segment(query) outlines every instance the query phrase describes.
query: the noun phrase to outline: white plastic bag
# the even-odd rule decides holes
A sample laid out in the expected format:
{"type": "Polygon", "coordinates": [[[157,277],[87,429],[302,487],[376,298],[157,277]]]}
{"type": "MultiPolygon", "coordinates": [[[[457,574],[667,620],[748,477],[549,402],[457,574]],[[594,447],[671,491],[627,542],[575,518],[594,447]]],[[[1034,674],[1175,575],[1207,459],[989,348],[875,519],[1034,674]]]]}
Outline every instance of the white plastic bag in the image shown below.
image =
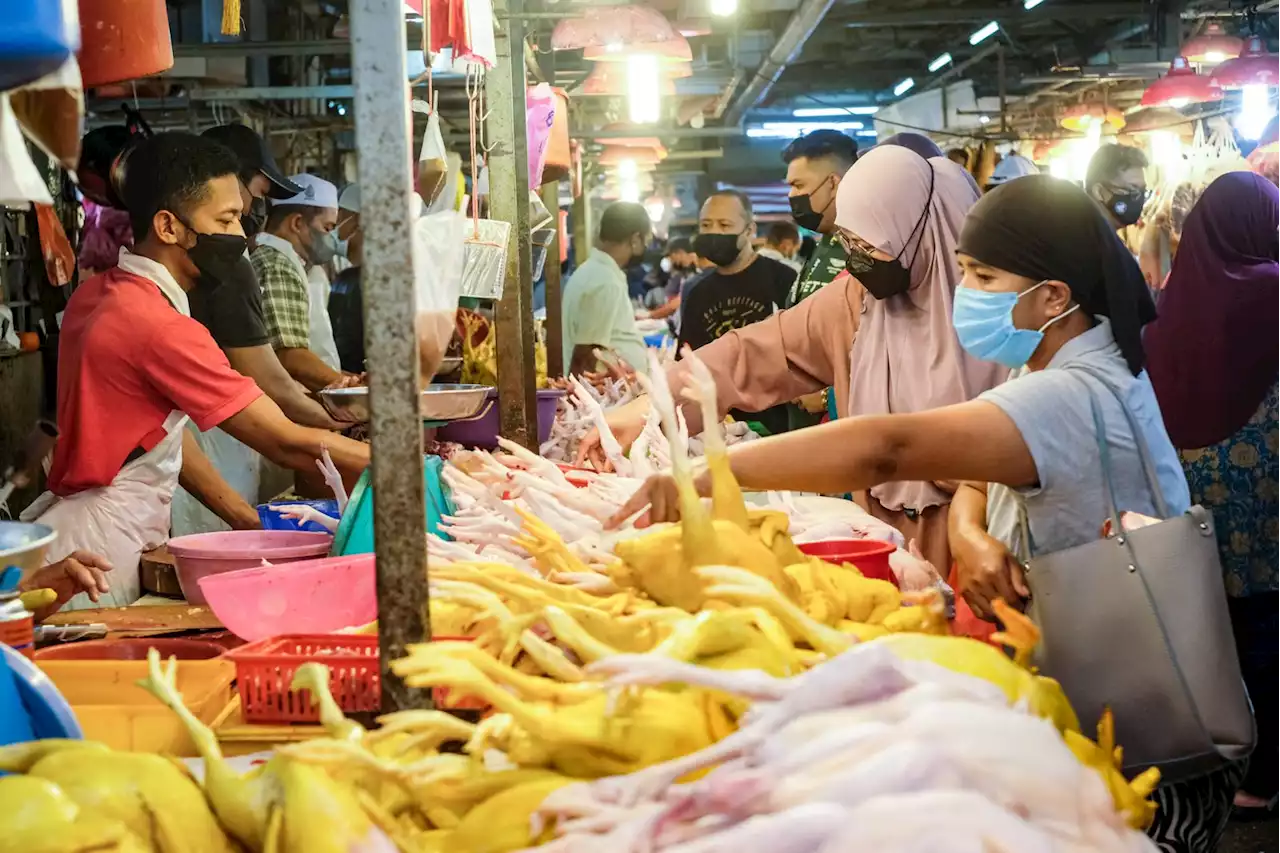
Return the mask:
{"type": "Polygon", "coordinates": [[[418,163],[418,193],[429,206],[441,195],[448,172],[448,153],[443,140],[437,109],[427,109],[428,120],[424,135],[418,163]]]}
{"type": "Polygon", "coordinates": [[[28,209],[31,201],[52,205],[53,199],[38,170],[32,161],[27,148],[25,139],[10,104],[8,94],[0,94],[0,206],[28,209]]]}
{"type": "Polygon", "coordinates": [[[414,269],[416,289],[416,309],[415,322],[420,354],[421,383],[424,387],[429,384],[441,362],[453,334],[457,307],[462,285],[465,217],[456,211],[446,210],[421,216],[414,224],[414,269]]]}

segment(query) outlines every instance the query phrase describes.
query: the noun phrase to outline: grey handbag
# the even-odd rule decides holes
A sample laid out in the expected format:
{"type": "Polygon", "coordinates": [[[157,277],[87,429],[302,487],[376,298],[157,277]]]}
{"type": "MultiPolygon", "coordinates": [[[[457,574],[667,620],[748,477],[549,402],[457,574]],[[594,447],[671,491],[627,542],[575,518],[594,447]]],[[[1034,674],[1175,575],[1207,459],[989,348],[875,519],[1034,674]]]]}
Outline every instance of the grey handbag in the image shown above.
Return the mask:
{"type": "Polygon", "coordinates": [[[1211,515],[1199,505],[1171,519],[1141,428],[1120,393],[1093,371],[1085,369],[1113,393],[1125,413],[1162,523],[1126,532],[1121,524],[1102,415],[1092,388],[1088,388],[1106,489],[1112,536],[1049,554],[1036,555],[1024,509],[1021,514],[1028,555],[1026,579],[1032,596],[1029,613],[1044,634],[1037,662],[1042,672],[1060,682],[1088,734],[1107,706],[1113,710],[1118,742],[1124,749],[1124,770],[1129,775],[1157,765],[1167,783],[1197,776],[1249,755],[1256,738],[1252,709],[1241,678],[1211,515]]]}

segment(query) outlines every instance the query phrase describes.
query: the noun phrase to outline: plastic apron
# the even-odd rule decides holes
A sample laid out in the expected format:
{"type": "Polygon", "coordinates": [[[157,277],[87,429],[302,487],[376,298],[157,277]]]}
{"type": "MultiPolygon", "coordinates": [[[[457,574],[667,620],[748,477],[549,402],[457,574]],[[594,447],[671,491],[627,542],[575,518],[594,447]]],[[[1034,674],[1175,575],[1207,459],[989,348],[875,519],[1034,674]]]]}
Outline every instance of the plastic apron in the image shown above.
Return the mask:
{"type": "Polygon", "coordinates": [[[76,595],[64,609],[128,605],[137,600],[142,592],[138,567],[141,554],[162,544],[168,539],[171,505],[181,469],[183,430],[189,418],[181,412],[173,411],[164,422],[165,436],[152,450],[124,466],[109,485],[61,498],[46,490],[22,515],[22,521],[32,521],[51,526],[59,535],[46,554],[48,563],[56,562],[79,550],[89,551],[106,558],[114,569],[108,574],[110,589],[96,605],[84,594],[76,595]]]}
{"type": "Polygon", "coordinates": [[[312,267],[306,276],[309,300],[309,348],[331,369],[340,370],[340,362],[328,310],[331,285],[327,274],[322,267],[312,267]]]}

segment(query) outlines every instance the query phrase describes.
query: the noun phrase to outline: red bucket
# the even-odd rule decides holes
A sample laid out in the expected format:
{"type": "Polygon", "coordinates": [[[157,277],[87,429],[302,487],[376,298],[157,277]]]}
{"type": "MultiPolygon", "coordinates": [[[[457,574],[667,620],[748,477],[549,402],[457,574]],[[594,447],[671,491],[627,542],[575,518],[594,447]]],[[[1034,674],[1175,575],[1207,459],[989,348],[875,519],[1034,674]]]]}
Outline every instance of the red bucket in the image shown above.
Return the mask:
{"type": "Polygon", "coordinates": [[[889,582],[897,586],[897,579],[890,566],[889,557],[897,548],[893,543],[869,539],[861,540],[829,540],[797,545],[800,551],[809,556],[814,556],[836,565],[853,564],[863,576],[889,582]]]}

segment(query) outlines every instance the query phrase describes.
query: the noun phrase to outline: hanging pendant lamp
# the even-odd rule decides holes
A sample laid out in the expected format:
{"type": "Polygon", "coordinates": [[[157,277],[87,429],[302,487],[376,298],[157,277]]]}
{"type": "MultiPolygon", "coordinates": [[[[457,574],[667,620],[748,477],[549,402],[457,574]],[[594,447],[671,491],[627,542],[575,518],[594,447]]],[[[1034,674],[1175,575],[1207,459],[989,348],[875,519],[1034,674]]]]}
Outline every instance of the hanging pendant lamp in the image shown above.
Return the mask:
{"type": "Polygon", "coordinates": [[[1262,38],[1255,35],[1246,40],[1244,49],[1238,57],[1224,62],[1215,69],[1210,77],[1214,85],[1223,89],[1235,89],[1250,85],[1280,86],[1280,73],[1278,73],[1279,55],[1269,53],[1262,38]]]}
{"type": "Polygon", "coordinates": [[[1197,73],[1183,56],[1178,56],[1172,61],[1169,72],[1163,77],[1153,82],[1142,95],[1141,106],[1164,106],[1179,108],[1189,104],[1218,100],[1223,97],[1221,89],[1211,84],[1209,77],[1197,73]]]}
{"type": "Polygon", "coordinates": [[[1216,22],[1210,22],[1201,33],[1187,40],[1182,46],[1181,53],[1189,62],[1197,64],[1220,63],[1239,56],[1244,48],[1244,42],[1241,38],[1230,35],[1216,22]]]}

